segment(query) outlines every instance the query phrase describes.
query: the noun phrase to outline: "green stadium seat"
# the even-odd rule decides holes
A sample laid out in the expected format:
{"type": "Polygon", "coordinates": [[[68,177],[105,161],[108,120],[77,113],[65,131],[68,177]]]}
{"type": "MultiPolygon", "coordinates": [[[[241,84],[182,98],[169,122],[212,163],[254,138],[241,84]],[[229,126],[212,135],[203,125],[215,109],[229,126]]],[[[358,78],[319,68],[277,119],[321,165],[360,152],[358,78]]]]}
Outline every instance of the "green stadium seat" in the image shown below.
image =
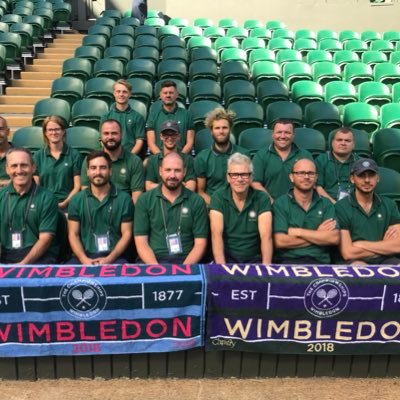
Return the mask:
{"type": "Polygon", "coordinates": [[[32,57],[33,53],[33,29],[31,25],[26,23],[17,23],[10,26],[10,32],[18,34],[20,36],[21,40],[20,50],[22,54],[23,58],[25,53],[28,57],[32,57]]]}
{"type": "Polygon", "coordinates": [[[250,51],[248,58],[249,67],[252,68],[253,64],[259,61],[270,61],[275,62],[276,58],[275,52],[271,50],[265,49],[254,49],[250,51]]]}
{"type": "Polygon", "coordinates": [[[269,104],[266,111],[266,121],[268,127],[272,127],[275,122],[279,119],[288,119],[293,121],[295,127],[299,127],[303,126],[303,113],[301,107],[295,103],[287,101],[277,101],[269,104]]]}
{"type": "Polygon", "coordinates": [[[215,50],[211,48],[207,47],[198,47],[200,48],[195,48],[191,51],[190,56],[191,63],[192,62],[199,60],[206,60],[213,61],[216,65],[217,63],[217,55],[215,50]]]}
{"type": "Polygon", "coordinates": [[[8,24],[4,22],[0,22],[0,32],[9,32],[9,26],[8,24]]]}
{"type": "Polygon", "coordinates": [[[2,16],[1,21],[8,24],[10,26],[14,24],[15,23],[21,23],[22,21],[22,16],[21,16],[17,14],[6,14],[2,16]]]}
{"type": "Polygon", "coordinates": [[[304,122],[306,127],[312,128],[317,130],[324,134],[325,138],[327,139],[330,131],[339,127],[342,126],[340,117],[339,110],[335,105],[325,102],[315,102],[310,104],[305,107],[304,116],[304,122]]]}
{"type": "Polygon", "coordinates": [[[324,101],[324,93],[323,89],[321,85],[315,82],[311,81],[296,81],[292,86],[292,101],[298,104],[304,110],[307,105],[314,102],[324,101]]]}
{"type": "Polygon", "coordinates": [[[359,33],[352,30],[344,30],[339,33],[339,39],[342,43],[346,42],[350,40],[357,40],[361,39],[359,33]]]}
{"type": "Polygon", "coordinates": [[[31,15],[23,18],[23,22],[31,25],[33,30],[32,36],[33,38],[33,45],[34,49],[37,47],[44,47],[43,41],[44,35],[44,21],[42,17],[37,15],[31,15]]]}
{"type": "MultiPolygon", "coordinates": [[[[178,36],[173,35],[169,35],[162,38],[159,38],[160,44],[162,51],[170,47],[179,47],[183,49],[185,49],[186,45],[185,41],[181,38],[178,36]]],[[[177,27],[171,26],[166,26],[166,28],[174,28],[178,29],[177,27]]]]}
{"type": "Polygon", "coordinates": [[[255,37],[263,39],[266,43],[268,43],[272,36],[272,34],[270,30],[266,28],[253,28],[250,33],[250,37],[255,37]]]}
{"type": "Polygon", "coordinates": [[[295,39],[295,35],[293,31],[286,28],[276,28],[272,33],[272,38],[279,38],[288,39],[293,43],[295,39]]]}
{"type": "Polygon", "coordinates": [[[211,60],[196,60],[192,61],[189,67],[189,81],[191,82],[200,79],[211,79],[216,81],[218,76],[218,71],[217,66],[215,62],[211,60]]]}
{"type": "Polygon", "coordinates": [[[105,58],[99,60],[95,62],[93,69],[93,77],[103,77],[110,78],[116,80],[121,79],[124,75],[124,64],[120,60],[116,59],[109,58],[105,58]]]}
{"type": "Polygon", "coordinates": [[[214,26],[211,26],[203,30],[203,36],[210,39],[211,43],[213,43],[215,42],[217,38],[224,37],[226,34],[225,30],[223,28],[214,26]]]}
{"type": "Polygon", "coordinates": [[[104,16],[103,17],[99,17],[96,19],[95,24],[101,25],[105,25],[112,29],[117,25],[117,23],[115,19],[110,17],[104,16]]]}
{"type": "MultiPolygon", "coordinates": [[[[393,64],[399,65],[400,63],[400,51],[395,51],[390,54],[390,56],[389,61],[393,64]]],[[[387,61],[387,60],[388,59],[384,60],[387,61]]]]}
{"type": "Polygon", "coordinates": [[[145,59],[153,61],[154,63],[158,63],[160,57],[159,52],[156,48],[152,47],[147,47],[143,46],[135,49],[132,54],[132,59],[145,59]]]}
{"type": "Polygon", "coordinates": [[[84,99],[78,101],[73,105],[71,115],[71,121],[73,126],[85,126],[93,128],[99,131],[100,127],[100,121],[103,115],[108,112],[108,107],[107,103],[101,100],[92,98],[84,99]]]}
{"type": "Polygon", "coordinates": [[[339,38],[337,32],[329,29],[322,29],[317,32],[317,42],[319,42],[326,39],[333,39],[338,40],[339,38]]]}
{"type": "Polygon", "coordinates": [[[134,37],[134,29],[132,26],[126,25],[118,25],[114,27],[111,32],[111,36],[126,35],[133,37],[134,37]]]}
{"type": "Polygon", "coordinates": [[[323,50],[329,51],[329,52],[333,53],[336,51],[343,50],[343,44],[337,39],[330,39],[326,38],[328,39],[324,39],[318,42],[318,49],[323,50]]]}
{"type": "Polygon", "coordinates": [[[263,126],[264,116],[263,110],[261,106],[253,101],[242,100],[240,101],[234,102],[229,105],[228,109],[234,112],[235,115],[232,127],[232,132],[236,140],[238,140],[240,134],[243,130],[251,128],[261,127],[263,126]]]}
{"type": "Polygon", "coordinates": [[[115,101],[113,93],[113,88],[115,81],[112,79],[105,77],[95,77],[86,81],[85,86],[84,95],[85,93],[85,98],[89,99],[98,99],[102,100],[107,103],[108,107],[115,101]]]}
{"type": "Polygon", "coordinates": [[[245,28],[249,30],[252,30],[256,28],[263,28],[264,26],[263,22],[257,19],[248,19],[244,21],[243,26],[245,28]]]}
{"type": "Polygon", "coordinates": [[[393,85],[396,83],[400,82],[400,66],[389,62],[380,63],[375,66],[373,73],[374,79],[375,81],[383,83],[387,85],[393,85]]]}
{"type": "Polygon", "coordinates": [[[126,16],[120,20],[120,25],[125,25],[130,26],[134,28],[140,26],[140,20],[135,17],[130,16],[126,16]]]}
{"type": "Polygon", "coordinates": [[[27,149],[31,151],[32,153],[44,147],[44,142],[42,128],[38,126],[32,126],[20,128],[15,131],[13,135],[12,142],[12,147],[22,147],[27,149]]]}
{"type": "Polygon", "coordinates": [[[312,64],[311,68],[313,80],[321,85],[325,86],[327,83],[335,81],[340,81],[342,78],[340,66],[332,62],[324,61],[316,62],[312,64]]]}
{"type": "Polygon", "coordinates": [[[360,84],[358,88],[359,96],[359,101],[375,106],[380,107],[385,104],[391,103],[392,99],[391,92],[388,86],[380,82],[365,82],[360,84]]]}
{"type": "Polygon", "coordinates": [[[380,115],[381,127],[384,128],[393,128],[400,129],[400,104],[398,103],[389,103],[391,104],[386,104],[381,107],[380,111],[380,115]]]}
{"type": "Polygon", "coordinates": [[[397,83],[392,86],[392,98],[393,102],[397,103],[400,102],[400,83],[397,83]]]}
{"type": "Polygon", "coordinates": [[[282,77],[279,64],[271,61],[260,61],[252,64],[251,74],[253,81],[256,86],[261,82],[265,80],[282,80],[282,77]]]}
{"type": "MultiPolygon", "coordinates": [[[[115,35],[110,38],[110,47],[118,46],[127,48],[128,49],[132,52],[134,48],[136,49],[145,46],[139,38],[134,41],[134,39],[129,35],[115,35]]],[[[152,42],[153,37],[149,36],[148,37],[148,38],[152,38],[151,40],[147,40],[147,35],[146,37],[146,41],[144,42],[148,43],[152,42]]],[[[158,46],[149,46],[151,45],[145,47],[154,47],[158,50],[158,46]]],[[[158,39],[154,38],[157,43],[158,43],[158,39]]],[[[143,39],[143,36],[139,37],[143,39]]]]}
{"type": "Polygon", "coordinates": [[[216,108],[221,106],[220,103],[212,100],[201,100],[190,103],[189,110],[192,116],[193,121],[196,133],[201,130],[205,128],[204,121],[207,114],[208,113],[216,108]]]}
{"type": "Polygon", "coordinates": [[[160,15],[160,11],[155,9],[148,9],[147,12],[147,18],[155,18],[159,16],[160,15]]]}
{"type": "Polygon", "coordinates": [[[212,47],[212,43],[210,38],[206,37],[191,37],[187,43],[187,47],[189,54],[190,58],[194,49],[201,48],[210,48],[212,47]]]}
{"type": "Polygon", "coordinates": [[[147,25],[138,25],[134,30],[134,37],[135,41],[139,36],[145,35],[150,36],[157,37],[157,28],[153,26],[147,25]]]}
{"type": "Polygon", "coordinates": [[[246,37],[241,43],[241,47],[248,55],[252,50],[257,49],[265,49],[266,45],[264,40],[260,38],[252,37],[246,37]]]}
{"type": "Polygon", "coordinates": [[[345,66],[349,63],[355,62],[359,62],[360,60],[358,53],[350,50],[340,50],[336,52],[335,51],[333,58],[333,62],[340,66],[341,70],[343,71],[345,66]]]}
{"type": "Polygon", "coordinates": [[[100,137],[99,131],[93,128],[88,127],[84,126],[75,126],[67,128],[66,133],[66,140],[67,144],[73,148],[77,149],[81,154],[88,154],[95,150],[101,150],[100,137]]]}
{"type": "Polygon", "coordinates": [[[194,145],[194,149],[195,155],[199,154],[202,150],[211,148],[213,144],[213,140],[211,132],[209,129],[206,128],[196,132],[195,136],[194,145]]]}
{"type": "Polygon", "coordinates": [[[390,169],[392,168],[379,167],[379,173],[380,179],[377,185],[376,190],[377,193],[388,197],[395,201],[400,210],[400,174],[398,170],[390,169]]]}
{"type": "MultiPolygon", "coordinates": [[[[362,55],[361,61],[369,65],[373,68],[376,64],[384,62],[387,62],[387,56],[383,52],[370,50],[365,52],[362,55]]],[[[391,55],[393,54],[395,53],[391,53],[391,55]]]]}
{"type": "Polygon", "coordinates": [[[227,48],[223,50],[222,50],[220,58],[221,63],[227,62],[230,61],[241,61],[245,63],[247,62],[247,56],[246,52],[242,49],[236,48],[227,48]]]}
{"type": "Polygon", "coordinates": [[[107,43],[106,41],[107,45],[111,36],[111,28],[105,25],[92,25],[88,30],[88,35],[98,35],[102,36],[106,39],[107,43]]]}
{"type": "Polygon", "coordinates": [[[233,80],[225,83],[223,87],[223,95],[225,106],[226,107],[232,103],[237,101],[246,100],[255,102],[255,87],[251,81],[243,80],[233,80]]]}
{"type": "Polygon", "coordinates": [[[283,38],[272,38],[268,43],[267,48],[276,52],[279,50],[286,49],[292,49],[293,45],[293,43],[291,40],[283,38]]]}
{"type": "Polygon", "coordinates": [[[281,69],[282,71],[284,66],[285,65],[290,62],[297,61],[302,61],[303,58],[301,52],[298,51],[293,49],[285,49],[277,51],[276,56],[276,62],[280,65],[281,69]]]}
{"type": "MultiPolygon", "coordinates": [[[[171,25],[164,25],[166,26],[161,26],[158,28],[157,35],[158,38],[161,43],[166,38],[171,36],[177,38],[179,38],[185,47],[185,43],[183,39],[178,36],[180,36],[180,32],[178,27],[171,25]]],[[[162,48],[164,47],[162,44],[162,48]]]]}
{"type": "Polygon", "coordinates": [[[302,53],[303,58],[307,57],[308,53],[313,50],[317,50],[317,42],[313,39],[304,38],[300,38],[295,40],[294,44],[293,49],[298,51],[302,53]]]}
{"type": "Polygon", "coordinates": [[[310,29],[297,29],[295,33],[295,38],[296,42],[298,39],[311,39],[315,41],[317,40],[317,36],[315,31],[310,29]]]}
{"type": "Polygon", "coordinates": [[[377,110],[374,106],[364,103],[356,102],[345,105],[343,109],[343,122],[344,126],[348,126],[357,129],[364,130],[370,135],[380,127],[380,123],[377,110]]]}
{"type": "Polygon", "coordinates": [[[187,94],[187,87],[186,83],[180,80],[174,79],[164,79],[157,81],[154,86],[154,99],[157,100],[159,99],[160,89],[161,91],[161,85],[164,81],[168,80],[169,81],[173,81],[176,85],[176,86],[178,93],[178,99],[181,103],[186,104],[187,94]]]}
{"type": "Polygon", "coordinates": [[[187,19],[185,18],[177,17],[173,17],[175,18],[171,18],[168,23],[169,25],[173,25],[178,27],[181,28],[188,26],[189,26],[189,23],[187,19]]]}
{"type": "Polygon", "coordinates": [[[139,113],[144,119],[145,120],[147,119],[148,111],[146,104],[140,101],[141,100],[133,99],[132,98],[128,101],[131,108],[139,113]]]}
{"type": "Polygon", "coordinates": [[[362,54],[362,53],[368,50],[368,46],[367,43],[360,39],[351,39],[353,40],[349,40],[344,43],[344,49],[347,50],[357,53],[360,58],[362,54]]]}
{"type": "Polygon", "coordinates": [[[104,51],[108,44],[106,39],[102,36],[98,35],[88,35],[83,38],[82,43],[83,46],[94,46],[100,50],[102,55],[103,55],[104,51]]]}
{"type": "Polygon", "coordinates": [[[177,79],[186,82],[187,80],[187,64],[183,61],[169,59],[160,61],[157,67],[157,75],[159,80],[164,79],[177,79]]]}
{"type": "Polygon", "coordinates": [[[214,46],[217,53],[217,60],[220,61],[222,51],[229,48],[239,48],[239,42],[236,38],[228,37],[224,36],[226,37],[221,37],[216,39],[214,46]]]}
{"type": "Polygon", "coordinates": [[[221,88],[218,82],[208,79],[198,79],[200,80],[193,81],[189,87],[189,99],[190,103],[201,100],[211,100],[215,101],[219,103],[221,102],[221,88]]]}
{"type": "Polygon", "coordinates": [[[195,26],[185,26],[184,28],[183,26],[180,32],[180,36],[185,40],[186,43],[191,37],[202,36],[203,36],[203,32],[202,28],[195,26]]]}
{"type": "Polygon", "coordinates": [[[373,81],[372,68],[368,65],[361,62],[354,62],[346,65],[344,69],[343,76],[344,80],[356,86],[364,82],[373,81]]]}
{"type": "Polygon", "coordinates": [[[383,32],[383,36],[382,39],[390,41],[393,44],[395,44],[400,41],[400,31],[396,30],[391,30],[383,32]]]}
{"type": "Polygon", "coordinates": [[[287,86],[288,86],[290,90],[295,81],[296,82],[300,80],[312,80],[311,68],[307,63],[299,61],[296,61],[285,64],[283,68],[283,79],[287,86]]]}
{"type": "MultiPolygon", "coordinates": [[[[354,147],[353,152],[357,154],[361,158],[372,158],[371,147],[368,133],[365,131],[352,128],[353,135],[354,139],[354,147]]],[[[328,146],[331,151],[332,148],[332,140],[333,134],[339,129],[336,129],[329,133],[328,146]]]]}
{"type": "Polygon", "coordinates": [[[385,128],[377,131],[374,133],[372,140],[373,158],[380,166],[393,169],[400,173],[400,129],[392,128],[385,128]]]}
{"type": "Polygon", "coordinates": [[[371,42],[370,46],[370,50],[377,50],[385,53],[389,58],[390,54],[390,53],[394,51],[394,46],[390,41],[381,39],[382,40],[375,40],[371,42]]]}
{"type": "Polygon", "coordinates": [[[287,87],[283,82],[276,80],[265,80],[258,83],[257,88],[257,98],[258,102],[263,108],[265,115],[268,105],[277,101],[285,101],[285,102],[289,101],[289,91],[287,87]]]}
{"type": "Polygon", "coordinates": [[[70,107],[77,101],[83,98],[84,92],[84,85],[82,81],[78,78],[70,77],[62,77],[56,79],[52,82],[51,93],[51,98],[57,98],[65,100],[69,103],[70,107]]]}
{"type": "Polygon", "coordinates": [[[250,128],[242,131],[239,136],[238,144],[249,151],[252,158],[256,152],[262,148],[266,148],[272,144],[272,131],[268,129],[262,128],[250,128]]]}
{"type": "Polygon", "coordinates": [[[238,23],[235,19],[229,18],[223,18],[218,21],[218,27],[220,27],[226,30],[233,27],[238,27],[238,23]]]}
{"type": "Polygon", "coordinates": [[[69,76],[78,78],[85,82],[92,74],[92,63],[88,59],[75,57],[76,58],[70,58],[65,60],[62,67],[62,76],[69,76]]]}
{"type": "Polygon", "coordinates": [[[38,9],[34,9],[33,14],[33,15],[37,15],[42,17],[44,22],[43,28],[44,30],[44,36],[51,37],[53,36],[48,32],[52,29],[53,21],[53,11],[47,8],[40,8],[38,9]]]}
{"type": "Polygon", "coordinates": [[[358,98],[356,88],[351,84],[347,82],[343,81],[333,81],[325,84],[325,102],[331,103],[335,105],[341,109],[345,105],[353,102],[357,102],[358,98]]]}
{"type": "Polygon", "coordinates": [[[120,61],[125,65],[131,60],[131,52],[128,48],[119,46],[115,46],[113,47],[109,47],[105,49],[104,54],[104,58],[107,59],[107,58],[116,59],[120,61]]]}
{"type": "Polygon", "coordinates": [[[22,17],[29,16],[27,15],[32,15],[33,11],[34,10],[28,7],[19,6],[15,8],[12,12],[22,17]]]}
{"type": "Polygon", "coordinates": [[[239,42],[240,44],[243,40],[243,39],[247,38],[249,34],[248,30],[242,27],[230,27],[232,28],[228,28],[226,32],[226,36],[232,37],[237,39],[239,42]]]}
{"type": "Polygon", "coordinates": [[[122,14],[119,10],[113,9],[107,9],[101,12],[101,16],[105,17],[109,17],[115,19],[116,23],[119,24],[122,18],[122,14]]]}
{"type": "Polygon", "coordinates": [[[328,51],[324,50],[320,50],[316,49],[318,50],[312,50],[308,52],[306,59],[306,61],[310,66],[316,62],[324,62],[322,61],[329,62],[333,62],[333,58],[332,54],[328,51]]]}
{"type": "Polygon", "coordinates": [[[369,30],[361,32],[361,40],[365,41],[366,42],[369,47],[372,41],[373,41],[382,39],[382,35],[379,32],[371,30],[369,30]]]}
{"type": "Polygon", "coordinates": [[[154,81],[156,73],[156,66],[152,60],[148,60],[143,58],[144,59],[134,59],[129,61],[126,65],[126,69],[125,73],[127,78],[142,78],[146,79],[150,82],[154,81]]]}
{"type": "Polygon", "coordinates": [[[197,26],[204,29],[211,26],[214,26],[214,24],[213,20],[209,18],[199,17],[194,20],[194,26],[197,26]]]}
{"type": "Polygon", "coordinates": [[[163,18],[146,18],[144,22],[144,24],[150,26],[154,27],[159,28],[165,25],[165,22],[163,18]]]}
{"type": "Polygon", "coordinates": [[[222,86],[228,81],[241,79],[248,80],[249,78],[249,72],[248,68],[247,63],[240,61],[230,61],[221,63],[220,70],[220,81],[222,86]]]}
{"type": "Polygon", "coordinates": [[[32,125],[41,127],[44,119],[48,116],[52,115],[61,117],[65,122],[67,126],[70,122],[71,116],[70,105],[66,100],[55,98],[47,98],[38,101],[35,105],[33,112],[32,125]]]}
{"type": "Polygon", "coordinates": [[[284,22],[277,20],[270,20],[266,22],[266,28],[272,31],[276,30],[277,29],[282,29],[286,28],[286,24],[284,22]]]}
{"type": "Polygon", "coordinates": [[[17,66],[17,69],[20,69],[21,51],[21,38],[19,34],[11,32],[0,32],[0,43],[6,50],[6,56],[5,61],[8,69],[14,69],[14,65],[17,66]]]}
{"type": "Polygon", "coordinates": [[[294,143],[300,148],[303,149],[308,150],[313,156],[315,158],[322,153],[326,152],[326,140],[324,134],[317,130],[311,128],[301,127],[295,129],[294,143]]]}
{"type": "Polygon", "coordinates": [[[136,78],[129,78],[128,81],[132,86],[132,93],[131,98],[138,100],[144,103],[148,107],[149,107],[153,97],[153,87],[152,83],[148,80],[143,78],[138,77],[136,78]]]}
{"type": "Polygon", "coordinates": [[[181,61],[187,64],[188,60],[188,56],[185,48],[177,47],[168,47],[164,49],[163,48],[161,55],[161,57],[163,61],[168,60],[174,60],[181,61]]]}

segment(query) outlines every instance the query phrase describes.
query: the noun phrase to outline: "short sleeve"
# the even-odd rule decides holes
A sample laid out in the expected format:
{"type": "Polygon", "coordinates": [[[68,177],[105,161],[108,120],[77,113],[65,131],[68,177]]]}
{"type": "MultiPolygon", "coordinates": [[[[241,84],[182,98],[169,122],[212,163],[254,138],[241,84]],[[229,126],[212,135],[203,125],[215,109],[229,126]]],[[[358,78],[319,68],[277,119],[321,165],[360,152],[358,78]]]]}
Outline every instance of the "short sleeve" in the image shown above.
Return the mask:
{"type": "Polygon", "coordinates": [[[346,206],[351,206],[349,202],[349,198],[347,197],[335,203],[335,210],[338,223],[341,229],[350,231],[351,225],[351,216],[349,212],[347,211],[348,207],[346,206]]]}
{"type": "Polygon", "coordinates": [[[192,230],[194,238],[207,238],[209,230],[209,221],[208,214],[205,201],[197,194],[193,193],[196,198],[194,205],[193,222],[193,226],[192,230]]]}
{"type": "Polygon", "coordinates": [[[131,176],[130,181],[130,188],[132,192],[139,191],[143,191],[144,189],[144,172],[143,165],[139,157],[135,155],[131,154],[133,155],[130,155],[131,159],[130,164],[131,165],[130,172],[131,176]]]}
{"type": "Polygon", "coordinates": [[[289,218],[288,217],[287,213],[284,208],[284,205],[286,201],[286,196],[288,195],[284,195],[277,199],[273,204],[273,232],[276,233],[287,233],[289,228],[288,223],[289,218]]]}
{"type": "Polygon", "coordinates": [[[254,170],[253,181],[256,182],[263,184],[264,178],[264,167],[265,163],[262,156],[262,152],[265,152],[265,150],[261,148],[255,155],[253,159],[253,168],[254,170]]]}
{"type": "Polygon", "coordinates": [[[41,204],[41,210],[39,226],[39,232],[45,232],[56,233],[58,220],[58,207],[57,202],[55,197],[52,193],[48,192],[43,195],[43,198],[41,204]]]}
{"type": "Polygon", "coordinates": [[[151,155],[148,159],[147,164],[145,170],[145,180],[148,181],[152,182],[157,183],[159,182],[158,161],[158,155],[151,155]]]}
{"type": "Polygon", "coordinates": [[[80,202],[79,200],[82,195],[83,192],[79,192],[73,196],[72,197],[68,205],[68,220],[75,221],[80,221],[81,217],[80,218],[81,211],[80,202]]]}
{"type": "Polygon", "coordinates": [[[150,219],[149,212],[146,201],[148,196],[146,194],[142,194],[138,199],[135,206],[134,219],[134,236],[149,236],[150,232],[150,219]]]}

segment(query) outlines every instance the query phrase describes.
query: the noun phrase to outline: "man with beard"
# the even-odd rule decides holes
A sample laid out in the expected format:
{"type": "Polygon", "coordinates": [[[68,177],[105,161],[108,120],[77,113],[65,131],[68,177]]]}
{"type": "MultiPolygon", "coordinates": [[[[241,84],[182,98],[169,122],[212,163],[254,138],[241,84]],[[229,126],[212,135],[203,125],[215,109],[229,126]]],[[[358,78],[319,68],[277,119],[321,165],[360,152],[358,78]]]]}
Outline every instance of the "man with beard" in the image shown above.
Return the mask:
{"type": "MultiPolygon", "coordinates": [[[[119,189],[131,195],[133,203],[136,203],[137,199],[144,189],[144,174],[142,162],[138,156],[130,153],[122,147],[121,142],[122,139],[121,126],[117,120],[105,120],[101,126],[101,140],[104,150],[110,157],[112,161],[112,169],[111,182],[119,189]]],[[[82,166],[81,177],[82,189],[88,187],[88,177],[86,173],[88,169],[87,163],[85,159],[82,166]]]]}
{"type": "Polygon", "coordinates": [[[195,133],[191,113],[177,104],[178,92],[175,82],[169,80],[162,82],[159,96],[160,98],[160,102],[156,102],[151,106],[147,120],[147,142],[148,148],[151,154],[156,154],[160,152],[163,144],[160,139],[160,133],[162,124],[168,120],[173,120],[177,122],[179,126],[180,136],[180,140],[177,147],[185,154],[190,154],[194,144],[194,137],[195,133]]]}
{"type": "Polygon", "coordinates": [[[193,191],[196,189],[196,180],[193,165],[193,159],[191,155],[185,154],[179,151],[177,146],[180,138],[179,124],[172,120],[170,121],[166,121],[161,125],[160,137],[163,144],[162,152],[150,156],[147,161],[145,175],[146,175],[145,184],[146,192],[158,186],[160,179],[159,171],[162,160],[168,153],[177,152],[181,156],[184,162],[184,167],[186,171],[183,184],[185,187],[193,191]]]}
{"type": "Polygon", "coordinates": [[[122,145],[127,151],[138,155],[142,150],[145,139],[145,119],[129,105],[129,100],[132,94],[132,85],[127,81],[123,79],[118,79],[113,86],[113,93],[115,101],[111,106],[109,112],[102,116],[100,126],[104,120],[115,119],[120,123],[122,131],[122,145]]]}
{"type": "Polygon", "coordinates": [[[293,164],[298,160],[304,158],[312,160],[312,155],[306,150],[300,149],[294,142],[294,127],[291,120],[278,120],[274,123],[272,135],[273,143],[266,148],[260,149],[255,155],[253,161],[255,171],[252,186],[254,189],[266,191],[273,201],[281,195],[286,194],[292,186],[289,177],[293,164]]]}
{"type": "Polygon", "coordinates": [[[234,153],[238,152],[249,156],[249,152],[245,149],[230,142],[230,136],[234,115],[231,111],[226,111],[223,107],[218,107],[206,115],[205,125],[211,132],[214,142],[210,149],[203,149],[195,158],[194,165],[197,178],[197,192],[201,196],[209,206],[211,199],[211,195],[218,189],[226,185],[227,160],[234,153]]]}
{"type": "Polygon", "coordinates": [[[135,210],[135,218],[134,233],[136,246],[140,260],[145,264],[172,263],[194,264],[200,262],[206,250],[208,231],[208,218],[205,203],[200,196],[184,187],[182,183],[185,175],[185,170],[182,158],[177,152],[168,153],[163,159],[160,168],[161,183],[154,189],[141,195],[138,200],[135,210]]]}
{"type": "Polygon", "coordinates": [[[354,192],[347,197],[337,202],[335,206],[340,226],[340,251],[343,259],[354,264],[400,264],[400,215],[395,201],[375,193],[375,189],[379,181],[378,165],[371,159],[360,159],[353,164],[350,179],[354,186],[354,192]]]}
{"type": "Polygon", "coordinates": [[[132,238],[133,206],[130,196],[119,189],[110,182],[112,161],[107,153],[100,151],[94,151],[87,156],[87,174],[90,184],[88,188],[74,195],[70,201],[68,217],[68,235],[71,248],[75,256],[69,263],[74,264],[95,265],[108,264],[119,264],[127,262],[127,251],[132,238]]]}
{"type": "Polygon", "coordinates": [[[274,240],[276,252],[276,262],[283,264],[302,264],[306,263],[319,264],[330,264],[329,246],[336,246],[339,242],[339,233],[333,204],[326,198],[319,195],[314,188],[317,178],[316,167],[313,161],[306,159],[300,159],[294,163],[289,177],[294,187],[288,193],[277,198],[273,205],[273,222],[274,240]]]}
{"type": "Polygon", "coordinates": [[[6,172],[6,154],[8,150],[9,150],[11,146],[9,142],[8,142],[10,130],[7,123],[6,119],[4,117],[0,117],[0,187],[7,185],[10,181],[10,179],[6,172]]]}

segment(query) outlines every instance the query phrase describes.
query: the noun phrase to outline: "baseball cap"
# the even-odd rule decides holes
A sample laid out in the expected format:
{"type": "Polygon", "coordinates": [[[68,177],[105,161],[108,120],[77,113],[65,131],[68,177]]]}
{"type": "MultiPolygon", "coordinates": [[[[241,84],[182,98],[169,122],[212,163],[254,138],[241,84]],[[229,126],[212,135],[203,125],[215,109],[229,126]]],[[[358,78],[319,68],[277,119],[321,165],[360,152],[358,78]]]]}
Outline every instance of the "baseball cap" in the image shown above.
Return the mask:
{"type": "Polygon", "coordinates": [[[165,131],[171,131],[175,133],[180,133],[180,131],[179,126],[177,122],[172,120],[169,120],[162,123],[160,131],[161,133],[165,133],[165,131]]]}
{"type": "Polygon", "coordinates": [[[366,171],[371,171],[377,173],[378,173],[378,167],[375,161],[371,159],[361,159],[356,161],[355,161],[353,165],[351,170],[351,174],[359,175],[366,171]]]}

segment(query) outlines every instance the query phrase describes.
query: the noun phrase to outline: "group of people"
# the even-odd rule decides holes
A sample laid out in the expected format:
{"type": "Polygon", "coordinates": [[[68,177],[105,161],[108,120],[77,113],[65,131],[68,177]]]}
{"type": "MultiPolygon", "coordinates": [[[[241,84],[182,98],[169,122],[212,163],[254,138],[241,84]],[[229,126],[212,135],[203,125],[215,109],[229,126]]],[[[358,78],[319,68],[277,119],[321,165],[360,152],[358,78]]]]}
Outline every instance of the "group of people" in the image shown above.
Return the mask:
{"type": "Polygon", "coordinates": [[[234,116],[220,106],[207,115],[204,125],[211,130],[213,145],[192,157],[194,131],[190,113],[177,103],[178,94],[175,83],[166,81],[161,88],[160,99],[151,106],[146,128],[144,118],[129,106],[130,84],[121,80],[114,84],[115,103],[101,121],[100,138],[103,150],[90,152],[83,161],[80,153],[66,144],[66,127],[61,117],[48,116],[43,123],[44,148],[32,155],[27,149],[9,147],[7,121],[0,117],[0,186],[0,224],[1,262],[14,264],[57,263],[63,242],[63,223],[67,214],[68,239],[72,254],[65,262],[92,265],[133,262],[148,263],[249,263],[320,264],[339,263],[376,264],[398,264],[400,249],[400,214],[394,201],[377,194],[375,189],[379,180],[379,170],[373,159],[359,159],[354,152],[354,138],[351,129],[341,128],[331,136],[331,149],[314,160],[311,154],[294,143],[294,127],[291,121],[278,119],[273,126],[271,146],[259,149],[252,161],[247,150],[231,143],[230,136],[234,116]],[[151,153],[144,161],[140,158],[146,143],[151,153]]]}

